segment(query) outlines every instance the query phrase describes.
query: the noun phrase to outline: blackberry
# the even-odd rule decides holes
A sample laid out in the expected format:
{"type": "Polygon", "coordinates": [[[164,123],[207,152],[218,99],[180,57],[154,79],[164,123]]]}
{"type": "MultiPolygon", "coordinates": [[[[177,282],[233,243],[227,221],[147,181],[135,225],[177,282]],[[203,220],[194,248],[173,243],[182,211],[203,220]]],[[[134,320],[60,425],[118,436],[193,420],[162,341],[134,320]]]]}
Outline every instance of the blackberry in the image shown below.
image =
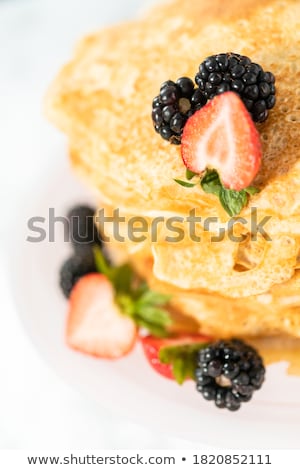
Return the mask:
{"type": "Polygon", "coordinates": [[[88,206],[78,205],[80,206],[76,206],[70,210],[67,216],[70,224],[70,236],[75,252],[83,256],[84,254],[87,256],[91,255],[92,250],[92,246],[95,244],[101,245],[102,244],[100,235],[94,223],[94,216],[95,210],[88,206]]]}
{"type": "Polygon", "coordinates": [[[255,390],[259,389],[264,381],[265,371],[262,359],[254,349],[242,341],[234,339],[226,341],[218,341],[200,350],[198,354],[197,367],[195,371],[196,385],[197,390],[202,394],[205,399],[214,401],[217,407],[222,408],[226,408],[231,411],[239,410],[242,402],[246,402],[250,400],[255,390]]]}
{"type": "Polygon", "coordinates": [[[252,117],[255,122],[262,122],[266,120],[270,109],[274,107],[276,101],[275,94],[275,76],[270,72],[265,72],[260,65],[251,62],[250,58],[234,53],[223,53],[206,58],[201,64],[195,78],[196,84],[208,100],[217,95],[228,91],[232,91],[238,94],[241,98],[252,117]]]}
{"type": "Polygon", "coordinates": [[[187,119],[206,104],[207,99],[202,91],[195,87],[194,83],[190,78],[182,77],[175,82],[169,80],[163,83],[160,89],[160,94],[154,98],[152,105],[152,118],[154,127],[157,133],[159,133],[163,139],[167,140],[171,143],[177,145],[181,144],[181,137],[183,129],[187,119]]]}
{"type": "Polygon", "coordinates": [[[85,275],[92,272],[96,272],[96,268],[93,256],[83,256],[75,255],[65,261],[62,266],[60,270],[60,286],[65,297],[69,298],[71,292],[74,286],[79,279],[85,275]]]}

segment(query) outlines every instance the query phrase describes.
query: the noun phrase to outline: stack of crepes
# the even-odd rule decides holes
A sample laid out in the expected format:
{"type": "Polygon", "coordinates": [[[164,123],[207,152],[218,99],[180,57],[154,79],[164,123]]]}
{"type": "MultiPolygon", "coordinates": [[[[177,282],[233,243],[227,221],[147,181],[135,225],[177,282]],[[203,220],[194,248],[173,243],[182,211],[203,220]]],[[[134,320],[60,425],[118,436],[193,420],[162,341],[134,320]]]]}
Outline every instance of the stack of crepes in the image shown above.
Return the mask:
{"type": "Polygon", "coordinates": [[[298,0],[213,0],[209,1],[172,0],[165,3],[160,3],[139,19],[102,30],[85,38],[78,44],[73,60],[64,67],[52,85],[47,97],[47,115],[68,136],[72,166],[97,192],[100,207],[105,207],[105,215],[110,215],[117,207],[126,221],[119,226],[125,242],[114,240],[112,224],[105,223],[105,234],[111,236],[109,247],[116,257],[129,258],[134,267],[155,290],[172,294],[171,303],[175,311],[196,320],[200,331],[218,337],[269,337],[278,336],[300,338],[300,4],[298,0]],[[194,77],[199,65],[206,56],[230,51],[246,55],[276,75],[277,102],[267,121],[258,125],[263,147],[263,164],[253,184],[261,191],[252,196],[240,215],[246,221],[235,224],[234,235],[243,235],[243,241],[237,243],[226,231],[222,241],[213,242],[211,237],[225,227],[230,218],[214,195],[204,193],[199,185],[185,189],[174,182],[175,177],[184,179],[185,169],[181,157],[180,146],[171,145],[154,132],[151,116],[151,100],[157,95],[162,82],[182,76],[194,77]],[[158,222],[157,238],[150,226],[156,217],[182,217],[185,221],[178,221],[174,224],[184,230],[185,235],[180,242],[165,241],[170,234],[165,222],[158,222]],[[142,216],[149,228],[144,241],[136,242],[128,238],[128,219],[142,216]],[[204,221],[207,217],[217,217],[208,232],[202,223],[196,223],[196,233],[202,241],[192,241],[186,219],[193,208],[204,221]],[[257,230],[253,221],[253,207],[258,222],[268,219],[262,230],[257,230]]]}

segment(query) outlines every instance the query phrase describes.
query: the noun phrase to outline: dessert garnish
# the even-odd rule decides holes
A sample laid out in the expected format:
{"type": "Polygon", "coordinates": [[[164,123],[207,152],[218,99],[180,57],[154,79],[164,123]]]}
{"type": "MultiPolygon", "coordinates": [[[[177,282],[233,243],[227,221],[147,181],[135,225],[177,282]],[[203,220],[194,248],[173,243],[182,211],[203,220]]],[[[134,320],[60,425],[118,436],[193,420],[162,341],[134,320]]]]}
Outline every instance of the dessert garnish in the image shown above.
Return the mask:
{"type": "Polygon", "coordinates": [[[96,272],[96,267],[93,254],[92,256],[87,250],[85,245],[84,251],[85,250],[84,254],[76,254],[72,256],[65,261],[61,267],[60,272],[60,286],[63,293],[66,298],[70,298],[69,297],[73,288],[79,279],[87,274],[96,272]]]}
{"type": "Polygon", "coordinates": [[[127,354],[133,347],[135,343],[137,335],[137,328],[135,322],[130,318],[122,313],[114,299],[115,294],[112,284],[107,277],[102,274],[96,273],[92,273],[81,278],[76,284],[71,293],[66,328],[66,340],[68,345],[72,348],[91,355],[101,358],[113,359],[121,357],[127,354]]]}
{"type": "Polygon", "coordinates": [[[69,346],[82,352],[103,358],[111,358],[122,357],[131,350],[135,342],[138,327],[147,329],[150,333],[159,337],[168,336],[168,328],[172,322],[169,312],[164,308],[171,297],[150,290],[147,285],[136,277],[128,264],[113,267],[108,264],[99,247],[94,247],[96,272],[85,275],[76,282],[70,294],[66,333],[67,342],[69,346]]]}
{"type": "Polygon", "coordinates": [[[152,105],[152,118],[154,126],[156,132],[160,134],[162,138],[173,144],[179,145],[181,142],[181,137],[183,129],[188,119],[196,111],[206,104],[207,99],[202,91],[195,87],[194,83],[190,78],[182,77],[175,82],[168,80],[162,84],[159,95],[154,98],[152,105]]]}
{"type": "Polygon", "coordinates": [[[98,230],[94,222],[94,217],[95,211],[92,207],[85,205],[77,205],[70,209],[67,215],[67,218],[69,222],[69,229],[71,241],[74,249],[75,253],[80,255],[84,252],[88,252],[92,254],[92,249],[94,245],[102,246],[102,241],[98,230]]]}
{"type": "MultiPolygon", "coordinates": [[[[66,341],[68,346],[85,354],[104,359],[115,359],[123,357],[133,349],[139,336],[146,357],[152,368],[161,375],[180,384],[187,380],[196,380],[197,388],[206,400],[215,400],[216,406],[234,411],[239,408],[241,402],[250,400],[254,391],[259,389],[264,379],[264,368],[261,358],[253,348],[238,340],[214,342],[212,338],[199,333],[174,335],[174,322],[169,307],[170,296],[153,291],[133,271],[129,264],[114,266],[106,259],[104,245],[101,241],[101,234],[95,235],[93,218],[94,210],[81,205],[70,212],[68,217],[76,216],[80,222],[80,233],[78,232],[78,224],[73,221],[69,224],[72,246],[75,253],[61,268],[61,286],[65,296],[70,298],[66,326],[66,341]],[[85,234],[81,243],[81,234],[85,234]]],[[[192,178],[194,174],[188,171],[187,177],[192,178]]]]}
{"type": "Polygon", "coordinates": [[[185,77],[180,78],[175,82],[171,80],[164,82],[161,86],[159,95],[155,97],[152,103],[152,117],[154,128],[163,138],[173,144],[180,145],[182,132],[186,122],[195,112],[203,107],[212,98],[225,92],[231,91],[239,95],[254,121],[260,123],[266,120],[270,110],[274,107],[276,100],[275,76],[270,72],[265,72],[260,65],[252,62],[250,58],[236,53],[231,52],[218,54],[208,57],[200,64],[198,72],[195,77],[197,88],[191,78],[185,77]]]}
{"type": "MultiPolygon", "coordinates": [[[[227,92],[216,97],[200,110],[195,113],[187,122],[183,132],[181,150],[183,161],[189,172],[187,176],[189,188],[196,183],[191,182],[195,175],[202,175],[200,181],[201,186],[204,191],[218,196],[223,207],[231,216],[237,215],[246,204],[248,200],[248,195],[258,191],[249,186],[257,174],[261,164],[262,152],[259,134],[249,114],[240,98],[232,92],[227,92]]],[[[186,185],[186,181],[176,180],[180,184],[186,185]]]]}
{"type": "Polygon", "coordinates": [[[144,353],[149,363],[154,370],[161,375],[169,379],[174,380],[181,385],[186,379],[193,379],[195,375],[195,370],[198,351],[202,348],[207,346],[212,339],[203,335],[184,335],[179,337],[163,338],[158,338],[150,335],[140,338],[144,353]]]}
{"type": "Polygon", "coordinates": [[[202,178],[198,175],[187,169],[186,172],[186,181],[177,179],[174,180],[182,186],[190,188],[200,184],[204,192],[209,194],[213,194],[218,197],[223,208],[232,217],[238,215],[247,204],[249,196],[253,195],[259,192],[257,188],[250,186],[242,190],[238,191],[225,188],[221,182],[218,174],[216,170],[206,170],[202,178]],[[191,180],[197,181],[192,184],[191,180]]]}
{"type": "MultiPolygon", "coordinates": [[[[81,304],[84,308],[85,304],[92,310],[92,301],[88,294],[89,289],[80,289],[80,296],[76,288],[80,281],[91,280],[93,287],[96,282],[101,283],[106,286],[110,285],[114,295],[109,297],[113,300],[115,306],[126,316],[130,318],[139,327],[145,328],[153,334],[159,337],[163,337],[168,335],[168,328],[172,323],[170,315],[168,311],[165,307],[169,300],[170,296],[158,293],[148,288],[148,286],[135,275],[131,267],[127,264],[123,264],[119,266],[113,266],[109,265],[100,248],[94,247],[96,272],[82,277],[74,286],[71,292],[70,301],[71,308],[69,314],[72,321],[74,300],[72,296],[74,290],[77,301],[81,296],[81,304]],[[87,299],[84,298],[84,292],[87,292],[87,299]]],[[[101,311],[101,303],[96,297],[93,309],[101,311]]],[[[85,308],[82,310],[86,311],[89,309],[85,308]]],[[[82,320],[85,315],[83,311],[82,320]]]]}
{"type": "Polygon", "coordinates": [[[180,384],[189,379],[196,381],[196,388],[206,400],[214,401],[217,408],[226,408],[230,411],[237,411],[243,402],[251,401],[254,391],[261,388],[265,375],[265,370],[262,359],[257,351],[243,341],[237,339],[213,341],[207,336],[196,335],[194,336],[183,336],[176,338],[168,338],[160,339],[150,336],[141,338],[143,349],[148,362],[157,373],[180,384]]]}
{"type": "Polygon", "coordinates": [[[165,139],[175,144],[181,144],[181,154],[188,171],[186,180],[174,179],[179,184],[190,189],[198,184],[190,181],[195,175],[199,175],[201,187],[205,192],[217,195],[223,207],[231,217],[238,215],[246,204],[250,195],[259,190],[250,186],[259,170],[262,156],[260,136],[253,122],[263,123],[267,118],[270,110],[274,107],[276,100],[275,76],[270,72],[265,72],[261,66],[245,56],[231,52],[210,56],[201,63],[195,78],[197,88],[189,77],[184,77],[175,82],[168,80],[161,85],[160,93],[152,102],[152,119],[155,130],[165,139]]]}
{"type": "Polygon", "coordinates": [[[60,270],[60,286],[66,298],[68,298],[76,282],[84,275],[97,271],[94,258],[93,246],[97,246],[102,247],[102,241],[99,233],[94,223],[94,209],[86,205],[76,205],[68,212],[67,216],[69,231],[69,236],[72,246],[74,254],[64,262],[60,270]]]}
{"type": "MultiPolygon", "coordinates": [[[[90,298],[84,299],[84,292],[89,290],[85,288],[76,289],[81,278],[84,287],[91,285],[92,292],[96,283],[106,285],[111,284],[114,294],[114,301],[123,314],[131,318],[137,326],[145,328],[154,335],[161,337],[168,335],[168,328],[172,322],[168,311],[164,307],[168,303],[170,296],[155,292],[148,288],[147,284],[137,277],[129,265],[112,266],[106,255],[105,246],[101,239],[101,235],[94,224],[94,210],[86,206],[77,206],[68,213],[70,236],[74,253],[62,266],[60,270],[60,286],[65,296],[70,298],[71,308],[81,298],[81,305],[89,307],[82,310],[87,311],[93,302],[90,298]],[[76,302],[74,302],[72,295],[75,290],[76,302]]],[[[95,310],[101,309],[101,303],[95,298],[95,310]]],[[[68,312],[72,322],[74,307],[68,312]]],[[[80,316],[76,310],[76,318],[82,317],[82,325],[84,318],[84,312],[80,316]]]]}
{"type": "Polygon", "coordinates": [[[164,337],[169,335],[169,328],[172,323],[171,317],[166,307],[170,299],[170,296],[151,290],[146,283],[139,278],[134,272],[129,264],[124,264],[117,266],[109,266],[100,248],[96,247],[94,248],[95,260],[98,271],[104,274],[113,286],[115,294],[115,301],[119,306],[123,314],[128,316],[135,322],[138,327],[143,328],[158,337],[164,337]]]}
{"type": "Polygon", "coordinates": [[[240,98],[234,92],[227,92],[216,97],[189,119],[185,126],[182,137],[181,152],[183,161],[186,167],[194,173],[201,175],[207,168],[216,170],[224,187],[228,189],[239,191],[248,187],[255,177],[260,167],[262,155],[260,136],[249,114],[240,98]]]}
{"type": "Polygon", "coordinates": [[[275,76],[270,72],[265,72],[259,64],[252,62],[250,58],[242,55],[230,52],[214,55],[206,58],[199,66],[199,71],[196,75],[195,80],[199,88],[209,100],[218,95],[228,91],[233,91],[239,95],[255,122],[262,122],[267,119],[269,112],[274,106],[276,101],[275,94],[275,76]]]}
{"type": "Polygon", "coordinates": [[[260,168],[262,153],[259,134],[249,114],[240,98],[235,93],[227,92],[214,98],[188,120],[183,132],[181,150],[182,158],[186,167],[186,181],[175,179],[176,182],[182,186],[190,188],[200,184],[204,192],[212,194],[218,197],[222,206],[231,217],[238,215],[247,203],[249,195],[257,193],[258,189],[250,185],[260,168]]]}
{"type": "Polygon", "coordinates": [[[262,359],[259,355],[256,350],[241,340],[234,339],[230,341],[218,341],[210,345],[199,351],[198,355],[197,366],[195,370],[196,384],[197,389],[203,396],[206,400],[214,400],[217,407],[222,408],[226,408],[231,411],[239,409],[242,402],[246,402],[252,399],[254,391],[260,389],[264,380],[265,374],[265,370],[262,359]]]}

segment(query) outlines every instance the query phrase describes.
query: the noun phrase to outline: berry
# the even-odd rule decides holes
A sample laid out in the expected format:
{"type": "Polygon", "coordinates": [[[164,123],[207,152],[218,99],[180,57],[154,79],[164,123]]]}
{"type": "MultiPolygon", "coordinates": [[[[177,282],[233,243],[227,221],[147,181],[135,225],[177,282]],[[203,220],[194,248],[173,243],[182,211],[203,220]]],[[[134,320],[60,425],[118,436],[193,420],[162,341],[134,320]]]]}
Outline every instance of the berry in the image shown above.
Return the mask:
{"type": "Polygon", "coordinates": [[[181,137],[184,126],[190,116],[206,104],[207,100],[201,90],[195,88],[194,82],[190,79],[186,77],[177,79],[176,83],[170,80],[163,83],[160,90],[160,94],[154,98],[152,105],[152,118],[154,127],[157,133],[159,133],[163,139],[170,141],[170,143],[177,145],[181,143],[181,137]]]}
{"type": "Polygon", "coordinates": [[[196,388],[203,396],[206,400],[214,400],[217,407],[222,408],[226,408],[231,411],[239,410],[242,402],[247,402],[252,398],[254,391],[259,389],[264,381],[265,369],[261,358],[253,348],[242,341],[233,339],[226,341],[218,341],[199,351],[197,367],[195,372],[196,384],[196,388]]]}
{"type": "Polygon", "coordinates": [[[137,335],[136,326],[132,319],[122,314],[114,300],[114,290],[110,281],[102,274],[94,273],[96,274],[89,274],[80,279],[72,291],[70,298],[70,304],[67,321],[66,332],[66,340],[68,345],[72,348],[87,354],[102,358],[113,359],[121,357],[127,354],[133,347],[135,343],[137,335]]]}
{"type": "Polygon", "coordinates": [[[101,238],[98,232],[97,228],[94,223],[94,216],[95,210],[88,206],[80,206],[76,206],[70,210],[67,216],[70,224],[70,235],[71,241],[76,252],[81,254],[86,253],[91,253],[93,244],[101,245],[101,238]]]}
{"type": "Polygon", "coordinates": [[[164,364],[160,362],[159,357],[159,352],[160,348],[166,345],[165,340],[157,338],[151,336],[148,336],[141,338],[141,341],[144,353],[149,363],[154,370],[161,375],[169,379],[173,379],[172,368],[172,364],[164,364]]]}
{"type": "Polygon", "coordinates": [[[93,256],[89,255],[86,256],[74,255],[64,262],[60,270],[60,286],[66,298],[69,298],[71,292],[74,286],[81,277],[89,273],[96,271],[96,268],[93,256]]]}
{"type": "Polygon", "coordinates": [[[149,363],[154,370],[158,373],[166,378],[174,380],[174,377],[171,364],[165,364],[160,361],[159,356],[160,349],[169,346],[178,346],[199,343],[207,342],[208,338],[201,335],[195,336],[186,336],[170,338],[158,338],[151,336],[142,337],[141,341],[144,353],[149,363]]]}
{"type": "Polygon", "coordinates": [[[208,100],[219,94],[229,91],[233,91],[240,96],[255,122],[262,122],[266,120],[270,109],[274,107],[276,101],[275,94],[275,76],[270,72],[265,72],[260,65],[251,62],[250,58],[234,53],[224,53],[209,57],[202,62],[195,78],[196,84],[208,100]]]}
{"type": "Polygon", "coordinates": [[[189,119],[184,128],[182,138],[181,153],[185,166],[194,173],[201,174],[208,168],[217,170],[224,187],[238,191],[248,187],[252,182],[259,170],[262,156],[262,150],[259,134],[245,106],[239,97],[234,92],[226,92],[216,97],[189,119]]]}

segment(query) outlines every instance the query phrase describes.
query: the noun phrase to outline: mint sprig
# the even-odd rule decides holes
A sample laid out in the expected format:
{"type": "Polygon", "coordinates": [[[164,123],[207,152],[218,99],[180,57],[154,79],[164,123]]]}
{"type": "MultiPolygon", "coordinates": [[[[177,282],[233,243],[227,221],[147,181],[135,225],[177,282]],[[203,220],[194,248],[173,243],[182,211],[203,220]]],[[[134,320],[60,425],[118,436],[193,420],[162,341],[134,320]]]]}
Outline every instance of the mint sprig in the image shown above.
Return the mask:
{"type": "Polygon", "coordinates": [[[191,188],[197,185],[197,183],[192,183],[178,179],[174,179],[175,182],[180,185],[184,187],[191,188]]]}
{"type": "Polygon", "coordinates": [[[167,346],[160,349],[159,354],[159,359],[162,363],[167,364],[172,364],[172,369],[173,375],[178,384],[182,384],[185,380],[189,378],[193,379],[196,377],[194,376],[197,362],[197,355],[199,350],[205,348],[208,343],[192,343],[194,344],[189,344],[174,346],[167,346]]]}
{"type": "Polygon", "coordinates": [[[172,323],[171,317],[166,307],[170,299],[170,296],[158,293],[148,288],[147,284],[138,279],[134,274],[129,264],[124,264],[120,266],[109,266],[100,248],[96,246],[94,249],[94,257],[97,270],[107,276],[113,285],[115,292],[115,299],[121,310],[124,314],[130,317],[140,327],[147,329],[153,335],[159,337],[164,337],[169,335],[168,328],[172,323]]]}
{"type": "Polygon", "coordinates": [[[198,174],[192,171],[187,168],[186,171],[186,179],[189,180],[193,179],[193,178],[198,174]]]}
{"type": "Polygon", "coordinates": [[[240,191],[225,188],[222,183],[216,170],[207,170],[202,178],[201,178],[195,183],[189,183],[190,180],[199,175],[187,169],[186,172],[186,177],[187,181],[176,179],[174,181],[182,186],[190,188],[196,186],[199,182],[204,192],[209,194],[213,194],[218,197],[223,208],[231,216],[237,216],[247,204],[250,195],[256,194],[260,190],[251,186],[240,191]]]}
{"type": "Polygon", "coordinates": [[[205,174],[201,180],[201,186],[204,192],[213,194],[219,197],[222,206],[225,210],[230,216],[237,216],[248,203],[248,195],[252,195],[260,191],[257,188],[251,187],[238,191],[230,189],[225,188],[222,184],[218,174],[215,170],[207,170],[205,174]]]}
{"type": "Polygon", "coordinates": [[[172,323],[172,322],[169,312],[164,308],[170,299],[170,296],[164,296],[149,289],[141,295],[137,297],[134,295],[117,295],[116,300],[123,312],[132,318],[138,326],[146,329],[153,335],[159,337],[164,337],[169,336],[168,328],[172,323]]]}
{"type": "Polygon", "coordinates": [[[240,191],[229,190],[222,187],[220,190],[219,197],[222,206],[225,210],[230,216],[235,216],[239,214],[246,205],[248,201],[247,193],[244,190],[240,191]]]}

